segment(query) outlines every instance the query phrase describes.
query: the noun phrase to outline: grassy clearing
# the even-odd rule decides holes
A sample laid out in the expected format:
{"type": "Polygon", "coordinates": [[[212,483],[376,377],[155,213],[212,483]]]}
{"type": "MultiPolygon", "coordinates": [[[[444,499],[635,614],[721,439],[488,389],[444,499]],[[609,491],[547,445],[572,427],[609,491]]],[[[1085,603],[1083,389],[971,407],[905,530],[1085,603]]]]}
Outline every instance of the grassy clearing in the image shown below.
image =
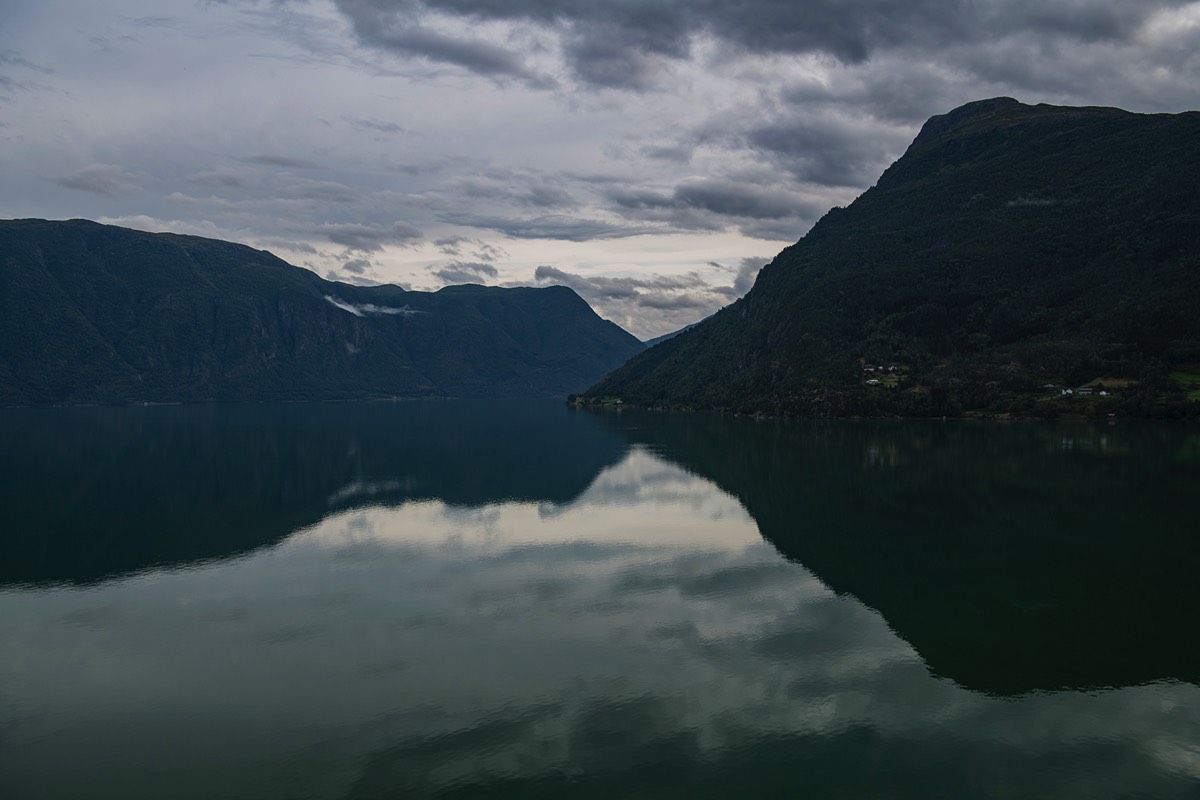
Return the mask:
{"type": "Polygon", "coordinates": [[[1176,371],[1170,373],[1170,377],[1186,394],[1189,401],[1200,401],[1200,372],[1176,371]]]}

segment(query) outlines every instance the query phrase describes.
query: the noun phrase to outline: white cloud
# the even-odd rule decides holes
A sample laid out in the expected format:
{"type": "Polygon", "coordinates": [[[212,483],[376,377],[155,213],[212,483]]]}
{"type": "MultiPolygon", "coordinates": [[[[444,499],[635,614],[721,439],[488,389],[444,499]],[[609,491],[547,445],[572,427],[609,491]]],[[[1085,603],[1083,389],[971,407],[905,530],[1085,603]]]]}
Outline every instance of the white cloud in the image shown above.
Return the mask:
{"type": "Polygon", "coordinates": [[[373,304],[356,304],[341,300],[331,295],[325,295],[324,299],[332,305],[355,316],[362,317],[368,315],[401,316],[409,316],[417,314],[427,313],[407,306],[399,307],[384,307],[373,304]]]}

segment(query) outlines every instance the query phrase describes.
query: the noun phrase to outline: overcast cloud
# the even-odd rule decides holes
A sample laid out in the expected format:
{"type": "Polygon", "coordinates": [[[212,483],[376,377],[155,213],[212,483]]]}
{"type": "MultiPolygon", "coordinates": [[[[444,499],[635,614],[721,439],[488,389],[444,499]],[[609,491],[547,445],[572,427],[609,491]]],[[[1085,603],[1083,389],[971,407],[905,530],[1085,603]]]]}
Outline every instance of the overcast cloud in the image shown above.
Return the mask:
{"type": "Polygon", "coordinates": [[[975,99],[1008,94],[1028,103],[1113,105],[1150,113],[1200,107],[1200,3],[1159,0],[805,0],[507,0],[112,0],[103,4],[61,0],[6,0],[0,20],[0,217],[83,217],[152,230],[172,230],[244,241],[325,275],[356,283],[389,282],[429,289],[456,282],[573,286],[602,314],[646,338],[704,317],[743,293],[758,266],[807,230],[831,206],[851,202],[902,152],[926,118],[975,99]]]}

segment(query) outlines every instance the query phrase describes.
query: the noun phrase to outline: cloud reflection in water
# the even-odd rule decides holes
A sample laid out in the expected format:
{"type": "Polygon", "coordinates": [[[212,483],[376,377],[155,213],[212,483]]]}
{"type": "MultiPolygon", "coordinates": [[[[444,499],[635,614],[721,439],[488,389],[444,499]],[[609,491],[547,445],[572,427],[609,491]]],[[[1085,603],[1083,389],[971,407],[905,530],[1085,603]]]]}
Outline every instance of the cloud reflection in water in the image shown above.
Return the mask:
{"type": "Polygon", "coordinates": [[[835,790],[844,796],[873,796],[896,781],[936,794],[1012,784],[1020,796],[1056,792],[1120,796],[1132,761],[1156,764],[1163,797],[1199,777],[1196,754],[1200,690],[1190,684],[1156,685],[1103,692],[1040,694],[1003,702],[930,676],[916,653],[873,610],[831,591],[802,566],[781,559],[736,500],[706,481],[636,446],[571,503],[515,502],[465,508],[430,500],[336,512],[271,549],[191,570],[149,573],[91,588],[0,592],[1,788],[16,796],[68,797],[86,784],[94,797],[286,797],[351,797],[553,793],[729,795],[750,774],[765,788],[835,790]]]}

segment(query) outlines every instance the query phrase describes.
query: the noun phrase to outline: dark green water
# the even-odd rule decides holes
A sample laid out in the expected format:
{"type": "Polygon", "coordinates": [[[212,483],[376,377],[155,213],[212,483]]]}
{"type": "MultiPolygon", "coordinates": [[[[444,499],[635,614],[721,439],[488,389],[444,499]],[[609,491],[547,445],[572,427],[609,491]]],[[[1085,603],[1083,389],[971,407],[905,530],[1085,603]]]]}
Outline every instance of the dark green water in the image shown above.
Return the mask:
{"type": "Polygon", "coordinates": [[[776,423],[683,414],[573,412],[556,404],[401,403],[352,405],[0,410],[0,798],[826,797],[849,798],[1196,798],[1200,793],[1200,436],[1196,428],[1118,425],[909,422],[776,423]]]}

